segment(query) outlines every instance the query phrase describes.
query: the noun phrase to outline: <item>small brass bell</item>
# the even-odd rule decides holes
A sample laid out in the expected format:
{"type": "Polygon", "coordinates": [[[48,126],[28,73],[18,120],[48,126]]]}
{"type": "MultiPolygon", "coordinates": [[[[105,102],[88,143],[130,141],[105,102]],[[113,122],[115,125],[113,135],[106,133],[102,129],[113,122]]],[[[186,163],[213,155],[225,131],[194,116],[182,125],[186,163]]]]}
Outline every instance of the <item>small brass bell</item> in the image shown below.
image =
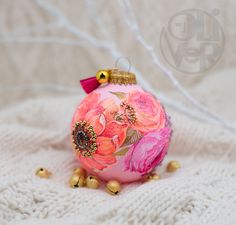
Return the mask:
{"type": "Polygon", "coordinates": [[[121,190],[121,186],[119,182],[115,180],[112,180],[108,182],[106,186],[106,190],[109,194],[114,195],[120,194],[119,193],[121,190]]]}
{"type": "Polygon", "coordinates": [[[153,172],[154,173],[150,173],[147,177],[148,182],[149,181],[158,180],[160,179],[160,175],[157,174],[153,172]]]}
{"type": "Polygon", "coordinates": [[[75,174],[86,177],[86,173],[87,174],[85,169],[84,169],[80,167],[81,168],[75,168],[73,172],[75,174]]]}
{"type": "Polygon", "coordinates": [[[49,178],[51,176],[51,172],[49,172],[46,168],[40,167],[42,168],[37,169],[35,174],[39,177],[42,178],[49,178]]]}
{"type": "Polygon", "coordinates": [[[181,168],[181,164],[177,161],[173,161],[175,160],[171,161],[170,161],[167,166],[166,170],[168,171],[166,172],[174,172],[180,168],[181,168]]]}
{"type": "Polygon", "coordinates": [[[70,179],[69,184],[70,182],[70,187],[74,188],[83,187],[85,183],[85,179],[84,176],[81,176],[77,174],[73,174],[70,179]]]}
{"type": "Polygon", "coordinates": [[[92,177],[91,175],[87,177],[86,180],[86,185],[88,188],[95,189],[99,188],[100,184],[100,183],[97,177],[93,176],[92,177]]]}

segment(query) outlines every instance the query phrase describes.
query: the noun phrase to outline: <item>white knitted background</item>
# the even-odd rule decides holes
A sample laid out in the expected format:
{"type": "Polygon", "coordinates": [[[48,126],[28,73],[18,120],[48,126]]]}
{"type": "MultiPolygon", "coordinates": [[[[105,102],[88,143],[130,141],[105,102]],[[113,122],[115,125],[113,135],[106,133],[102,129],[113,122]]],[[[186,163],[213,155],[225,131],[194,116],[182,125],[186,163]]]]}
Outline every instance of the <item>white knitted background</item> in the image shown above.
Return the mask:
{"type": "Polygon", "coordinates": [[[116,197],[111,196],[104,192],[102,188],[98,190],[90,190],[85,188],[75,189],[68,188],[68,180],[74,167],[78,165],[73,156],[73,152],[70,148],[68,136],[70,119],[75,106],[81,99],[81,95],[56,98],[29,100],[23,103],[1,111],[0,116],[0,153],[1,157],[0,166],[0,224],[34,224],[74,224],[78,225],[107,224],[164,224],[193,225],[207,224],[236,225],[236,155],[235,151],[236,143],[236,136],[228,131],[215,127],[202,124],[172,111],[168,110],[172,117],[174,128],[174,135],[170,151],[162,166],[156,169],[163,179],[142,184],[126,185],[120,195],[116,197]],[[165,166],[169,159],[178,159],[183,166],[178,172],[171,174],[165,173],[165,166]],[[53,177],[49,179],[40,179],[34,175],[35,169],[43,166],[53,172],[53,177]]]}

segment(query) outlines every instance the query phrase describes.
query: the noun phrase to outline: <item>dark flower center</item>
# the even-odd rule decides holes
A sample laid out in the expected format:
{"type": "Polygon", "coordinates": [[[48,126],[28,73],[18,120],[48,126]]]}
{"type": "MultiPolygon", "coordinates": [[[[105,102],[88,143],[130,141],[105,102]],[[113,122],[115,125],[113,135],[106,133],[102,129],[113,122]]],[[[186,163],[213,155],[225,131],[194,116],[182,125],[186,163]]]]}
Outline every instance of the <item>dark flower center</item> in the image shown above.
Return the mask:
{"type": "Polygon", "coordinates": [[[85,157],[91,157],[93,153],[97,150],[97,146],[96,141],[97,137],[95,132],[94,131],[93,126],[89,125],[86,121],[75,122],[74,130],[72,132],[72,136],[75,150],[79,153],[85,157]]]}
{"type": "Polygon", "coordinates": [[[78,131],[76,135],[76,140],[75,140],[78,147],[78,148],[82,150],[86,150],[86,149],[88,146],[89,137],[88,136],[85,132],[81,131],[78,131]]]}

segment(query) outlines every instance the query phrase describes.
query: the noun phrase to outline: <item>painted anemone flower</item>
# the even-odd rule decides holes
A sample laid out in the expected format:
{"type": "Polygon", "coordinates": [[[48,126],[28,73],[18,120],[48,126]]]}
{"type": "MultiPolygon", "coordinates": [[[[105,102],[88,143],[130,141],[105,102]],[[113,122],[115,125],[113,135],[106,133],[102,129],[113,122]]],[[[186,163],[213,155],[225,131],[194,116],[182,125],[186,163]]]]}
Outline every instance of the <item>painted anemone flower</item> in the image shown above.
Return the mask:
{"type": "Polygon", "coordinates": [[[153,131],[149,132],[145,135],[136,143],[131,146],[127,155],[125,159],[125,169],[134,172],[138,172],[142,174],[145,174],[149,172],[155,168],[155,167],[161,163],[165,156],[166,155],[170,140],[171,132],[171,128],[169,127],[165,127],[158,131],[158,130],[153,131]]]}
{"type": "Polygon", "coordinates": [[[91,170],[95,169],[98,170],[102,170],[108,166],[115,163],[116,159],[113,153],[114,153],[119,146],[123,143],[126,137],[126,133],[128,125],[119,123],[118,121],[114,121],[112,115],[117,111],[117,107],[113,100],[100,100],[100,93],[93,92],[87,96],[78,107],[74,116],[72,120],[72,139],[75,151],[78,158],[85,168],[91,170]],[[106,108],[107,104],[110,106],[106,108]]]}
{"type": "Polygon", "coordinates": [[[125,108],[127,116],[128,119],[131,125],[131,128],[136,129],[143,133],[150,132],[148,131],[155,130],[159,130],[165,126],[166,121],[166,117],[165,112],[163,107],[155,97],[148,93],[143,91],[134,91],[129,93],[126,97],[126,98],[121,105],[121,107],[125,108]]]}

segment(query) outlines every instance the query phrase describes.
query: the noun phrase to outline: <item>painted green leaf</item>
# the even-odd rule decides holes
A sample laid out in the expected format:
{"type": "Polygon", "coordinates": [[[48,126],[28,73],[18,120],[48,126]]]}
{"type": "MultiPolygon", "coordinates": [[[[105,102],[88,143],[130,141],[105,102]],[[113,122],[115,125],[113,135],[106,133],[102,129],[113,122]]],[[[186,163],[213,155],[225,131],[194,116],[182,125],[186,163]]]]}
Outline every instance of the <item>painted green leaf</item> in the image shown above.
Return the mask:
{"type": "Polygon", "coordinates": [[[129,148],[127,147],[128,148],[123,148],[123,149],[113,154],[116,156],[123,156],[128,152],[129,148]]]}
{"type": "Polygon", "coordinates": [[[122,100],[123,99],[126,97],[126,93],[122,92],[109,92],[112,94],[116,96],[120,99],[122,100]]]}
{"type": "Polygon", "coordinates": [[[142,138],[142,136],[140,132],[135,130],[129,129],[128,129],[126,138],[122,146],[128,146],[136,142],[142,138]]]}

